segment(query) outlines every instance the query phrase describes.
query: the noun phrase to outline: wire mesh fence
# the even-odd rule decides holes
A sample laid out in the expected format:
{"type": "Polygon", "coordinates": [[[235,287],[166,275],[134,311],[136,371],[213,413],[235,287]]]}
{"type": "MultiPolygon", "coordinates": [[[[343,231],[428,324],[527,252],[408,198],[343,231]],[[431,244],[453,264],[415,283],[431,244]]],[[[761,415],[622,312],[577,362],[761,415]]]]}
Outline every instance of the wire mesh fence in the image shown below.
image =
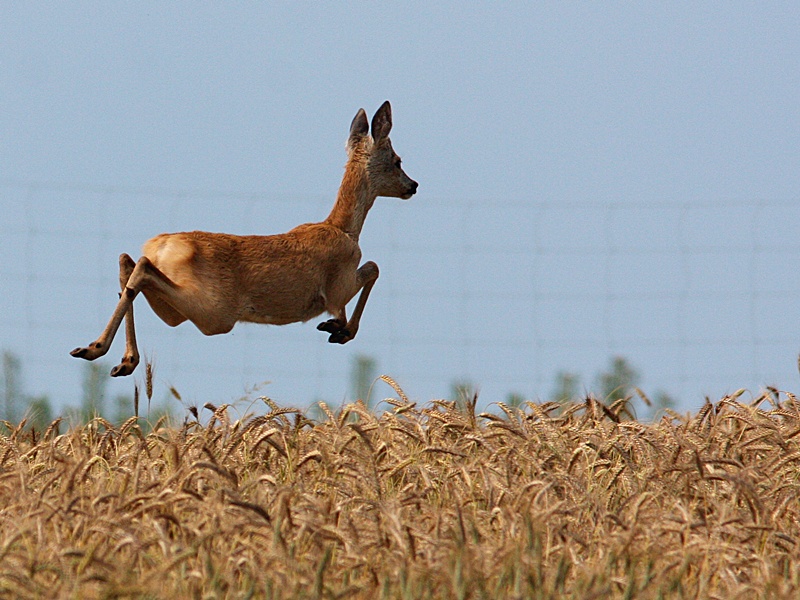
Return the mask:
{"type": "MultiPolygon", "coordinates": [[[[226,336],[205,337],[188,323],[172,329],[160,322],[141,299],[136,302],[140,348],[154,367],[157,395],[174,387],[187,404],[222,403],[262,395],[302,407],[320,399],[335,405],[350,398],[350,367],[357,355],[368,356],[418,401],[447,396],[454,382],[474,383],[484,403],[503,400],[512,392],[534,400],[551,396],[558,372],[573,373],[583,391],[596,390],[598,375],[614,356],[624,356],[639,373],[644,390],[669,394],[683,410],[742,387],[757,391],[768,385],[791,391],[797,383],[800,204],[793,200],[704,201],[700,200],[635,204],[603,199],[570,203],[553,199],[484,199],[426,198],[423,194],[408,202],[379,199],[367,220],[361,240],[364,259],[377,261],[382,272],[367,306],[357,339],[344,346],[329,345],[313,323],[276,327],[241,324],[226,336]]],[[[110,315],[117,300],[117,257],[122,251],[135,255],[146,239],[160,232],[199,229],[244,234],[281,232],[301,223],[325,218],[333,198],[256,195],[202,191],[104,188],[6,181],[0,184],[0,348],[18,356],[29,393],[49,395],[57,407],[75,403],[85,365],[68,356],[69,350],[94,339],[110,315]]],[[[111,393],[130,394],[143,377],[142,369],[132,378],[111,381],[111,393]]],[[[104,360],[109,370],[122,353],[121,337],[104,360]]]]}

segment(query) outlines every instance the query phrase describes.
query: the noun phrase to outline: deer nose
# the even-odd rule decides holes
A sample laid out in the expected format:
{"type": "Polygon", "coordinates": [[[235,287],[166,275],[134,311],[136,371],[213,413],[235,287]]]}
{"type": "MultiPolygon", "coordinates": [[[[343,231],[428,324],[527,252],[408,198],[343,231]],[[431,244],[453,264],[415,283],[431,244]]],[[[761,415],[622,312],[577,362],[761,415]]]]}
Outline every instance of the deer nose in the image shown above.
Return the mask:
{"type": "Polygon", "coordinates": [[[409,185],[410,193],[412,194],[416,193],[418,187],[418,183],[417,182],[412,180],[411,183],[410,187],[409,185]]]}

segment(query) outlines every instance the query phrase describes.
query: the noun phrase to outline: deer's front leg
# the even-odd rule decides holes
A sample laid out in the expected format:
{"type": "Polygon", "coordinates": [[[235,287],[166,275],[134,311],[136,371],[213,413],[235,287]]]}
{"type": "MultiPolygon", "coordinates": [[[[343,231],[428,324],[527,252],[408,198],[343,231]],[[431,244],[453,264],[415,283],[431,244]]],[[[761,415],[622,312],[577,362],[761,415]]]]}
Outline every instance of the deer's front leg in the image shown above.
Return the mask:
{"type": "Polygon", "coordinates": [[[372,288],[379,276],[379,269],[375,262],[369,261],[360,267],[357,271],[357,284],[351,295],[349,295],[348,302],[359,290],[362,290],[350,320],[346,320],[345,308],[343,306],[340,313],[336,318],[320,324],[318,329],[331,333],[328,342],[333,343],[344,344],[353,339],[356,335],[359,328],[360,319],[372,288]]]}

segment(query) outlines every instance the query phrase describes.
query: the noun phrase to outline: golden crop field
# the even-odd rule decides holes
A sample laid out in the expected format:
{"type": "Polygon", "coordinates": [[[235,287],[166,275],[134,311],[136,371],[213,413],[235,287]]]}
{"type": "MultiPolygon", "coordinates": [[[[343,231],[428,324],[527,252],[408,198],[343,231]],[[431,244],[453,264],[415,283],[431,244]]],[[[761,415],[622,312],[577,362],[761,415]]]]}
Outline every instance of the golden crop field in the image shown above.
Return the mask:
{"type": "Polygon", "coordinates": [[[208,423],[158,427],[146,436],[134,417],[117,428],[100,419],[70,430],[56,422],[46,431],[34,434],[18,425],[0,437],[0,596],[19,598],[577,598],[796,598],[800,592],[800,405],[791,395],[770,391],[751,402],[729,396],[688,416],[670,415],[647,425],[631,419],[622,400],[608,407],[594,399],[568,406],[527,403],[521,410],[498,405],[498,414],[475,414],[475,405],[436,401],[418,407],[398,391],[378,416],[356,402],[315,424],[298,412],[268,403],[269,414],[233,419],[230,407],[217,407],[208,423]]]}

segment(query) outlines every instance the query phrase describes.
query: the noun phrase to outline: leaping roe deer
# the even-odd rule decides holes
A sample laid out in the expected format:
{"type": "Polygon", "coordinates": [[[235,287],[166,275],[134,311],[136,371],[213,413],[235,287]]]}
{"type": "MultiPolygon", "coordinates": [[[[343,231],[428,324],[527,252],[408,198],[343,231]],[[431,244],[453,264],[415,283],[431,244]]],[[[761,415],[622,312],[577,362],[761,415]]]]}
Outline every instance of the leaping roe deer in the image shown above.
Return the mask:
{"type": "Polygon", "coordinates": [[[140,360],[134,328],[133,300],[141,291],[156,315],[173,327],[189,319],[205,336],[228,333],[238,321],[280,325],[309,320],[327,311],[333,318],[319,324],[317,329],[330,334],[328,342],[343,344],[355,338],[369,294],[379,275],[378,266],[372,260],[358,267],[361,257],[359,237],[367,214],[378,196],[408,199],[416,192],[418,184],[406,175],[388,137],[392,126],[391,106],[387,100],[375,114],[370,129],[366,113],[360,108],[351,124],[347,147],[348,160],[336,201],[328,217],[320,223],[303,224],[284,234],[261,236],[244,236],[196,231],[158,235],[144,244],[141,258],[136,263],[127,253],[119,256],[121,297],[108,324],[95,342],[70,352],[75,357],[94,360],[106,354],[123,319],[126,323],[126,350],[120,363],[111,370],[112,377],[132,374],[140,360]],[[349,321],[346,315],[346,305],[360,291],[360,295],[349,321]]]}

